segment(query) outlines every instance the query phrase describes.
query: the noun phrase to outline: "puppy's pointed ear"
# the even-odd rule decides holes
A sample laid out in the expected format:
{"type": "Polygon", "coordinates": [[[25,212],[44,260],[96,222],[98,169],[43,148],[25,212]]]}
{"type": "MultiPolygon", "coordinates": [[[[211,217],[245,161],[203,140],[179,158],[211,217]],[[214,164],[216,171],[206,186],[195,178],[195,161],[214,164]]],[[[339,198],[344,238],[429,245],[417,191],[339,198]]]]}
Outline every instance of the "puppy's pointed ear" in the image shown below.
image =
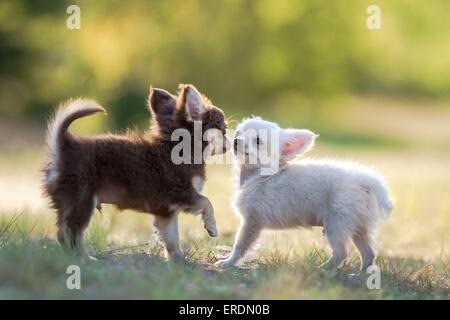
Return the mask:
{"type": "Polygon", "coordinates": [[[281,159],[287,161],[293,159],[298,156],[303,154],[311,149],[314,146],[315,138],[319,136],[315,134],[312,131],[304,129],[284,129],[281,134],[280,139],[280,151],[281,159]]]}
{"type": "Polygon", "coordinates": [[[176,107],[176,103],[177,101],[175,97],[167,91],[162,89],[150,87],[148,101],[149,110],[155,115],[162,118],[172,116],[173,113],[176,107]]]}
{"type": "Polygon", "coordinates": [[[203,113],[207,110],[204,104],[204,100],[202,96],[198,90],[192,85],[188,84],[189,85],[180,85],[181,92],[179,96],[178,103],[178,108],[185,111],[188,119],[196,121],[202,119],[203,113]]]}

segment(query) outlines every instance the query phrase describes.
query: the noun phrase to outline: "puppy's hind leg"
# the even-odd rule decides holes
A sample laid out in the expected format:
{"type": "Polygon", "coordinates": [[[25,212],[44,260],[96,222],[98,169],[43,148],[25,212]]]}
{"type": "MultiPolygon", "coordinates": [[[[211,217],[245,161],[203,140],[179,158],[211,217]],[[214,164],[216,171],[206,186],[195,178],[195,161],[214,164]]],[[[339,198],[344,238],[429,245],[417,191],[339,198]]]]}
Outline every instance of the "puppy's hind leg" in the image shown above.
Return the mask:
{"type": "Polygon", "coordinates": [[[74,251],[81,256],[87,257],[93,260],[97,260],[93,257],[89,256],[84,243],[84,235],[85,231],[89,225],[89,223],[94,212],[95,206],[93,197],[89,197],[91,196],[80,199],[76,203],[67,213],[65,220],[64,238],[65,246],[74,251]]]}
{"type": "Polygon", "coordinates": [[[69,251],[70,247],[67,228],[64,215],[64,211],[61,209],[57,209],[57,239],[60,245],[64,251],[69,251]]]}
{"type": "Polygon", "coordinates": [[[227,258],[216,262],[216,266],[223,267],[228,267],[236,265],[239,261],[258,238],[261,232],[262,228],[258,223],[251,221],[243,221],[238,231],[232,251],[230,256],[227,258]]]}
{"type": "Polygon", "coordinates": [[[365,229],[357,233],[353,237],[353,241],[360,254],[362,261],[360,270],[361,272],[366,271],[368,267],[374,264],[376,256],[376,249],[375,242],[372,235],[365,229]]]}
{"type": "Polygon", "coordinates": [[[330,259],[320,266],[320,268],[326,269],[330,270],[339,269],[343,267],[348,257],[349,251],[349,236],[347,235],[347,231],[346,226],[341,225],[340,221],[337,219],[333,219],[333,221],[329,221],[325,224],[324,229],[325,234],[330,245],[332,249],[332,255],[330,259]]]}
{"type": "Polygon", "coordinates": [[[166,250],[168,254],[171,258],[179,259],[183,259],[184,257],[179,245],[178,219],[178,213],[174,213],[172,216],[168,217],[159,216],[155,216],[154,225],[158,231],[158,235],[164,243],[166,250]]]}

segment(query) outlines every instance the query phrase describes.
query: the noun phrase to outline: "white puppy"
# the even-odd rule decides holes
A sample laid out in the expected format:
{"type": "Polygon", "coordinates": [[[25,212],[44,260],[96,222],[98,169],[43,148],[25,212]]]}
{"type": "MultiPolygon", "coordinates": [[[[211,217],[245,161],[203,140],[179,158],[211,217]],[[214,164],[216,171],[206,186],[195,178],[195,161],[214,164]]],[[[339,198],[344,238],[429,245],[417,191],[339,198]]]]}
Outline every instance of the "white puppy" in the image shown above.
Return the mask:
{"type": "Polygon", "coordinates": [[[240,123],[236,130],[234,141],[234,152],[237,162],[237,176],[239,180],[239,188],[233,199],[233,206],[241,218],[241,223],[231,255],[226,259],[218,261],[216,265],[224,267],[236,265],[246,252],[257,239],[263,229],[284,229],[298,227],[322,226],[327,239],[332,249],[332,256],[323,266],[329,268],[340,268],[344,263],[348,255],[350,239],[353,241],[362,258],[361,269],[364,270],[375,262],[376,252],[375,234],[378,221],[387,219],[393,207],[387,185],[379,175],[371,169],[349,162],[305,159],[294,163],[288,162],[307,152],[313,146],[316,135],[309,130],[283,129],[276,124],[257,118],[251,118],[240,123]]]}

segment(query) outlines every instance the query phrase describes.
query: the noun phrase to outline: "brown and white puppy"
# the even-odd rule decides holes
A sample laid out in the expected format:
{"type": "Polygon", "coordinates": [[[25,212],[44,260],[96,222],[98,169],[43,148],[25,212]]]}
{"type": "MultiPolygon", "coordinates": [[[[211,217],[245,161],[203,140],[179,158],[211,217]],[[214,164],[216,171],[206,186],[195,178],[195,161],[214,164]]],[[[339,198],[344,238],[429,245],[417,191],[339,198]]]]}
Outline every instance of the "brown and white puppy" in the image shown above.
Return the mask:
{"type": "Polygon", "coordinates": [[[202,156],[194,162],[195,154],[189,154],[187,163],[175,164],[172,158],[172,151],[178,142],[172,140],[172,133],[179,128],[190,134],[192,145],[200,144],[202,152],[211,149],[214,154],[226,152],[229,144],[225,136],[226,124],[223,112],[202,95],[191,85],[181,85],[179,98],[162,89],[151,89],[148,102],[153,118],[150,132],[145,137],[136,133],[123,135],[107,135],[92,137],[81,137],[70,134],[67,130],[70,124],[76,119],[105,110],[93,101],[85,100],[72,100],[62,105],[48,126],[47,142],[51,156],[44,169],[45,177],[44,188],[51,201],[52,206],[57,212],[57,238],[63,248],[86,254],[83,242],[84,233],[96,208],[100,210],[102,203],[112,204],[121,209],[133,209],[141,212],[154,214],[155,218],[154,224],[170,256],[182,257],[178,235],[178,212],[185,211],[202,214],[204,225],[210,236],[217,237],[217,232],[213,208],[208,198],[200,194],[205,177],[205,162],[202,156]],[[217,135],[207,135],[209,131],[220,132],[223,141],[219,148],[217,135]],[[202,135],[194,134],[194,128],[200,128],[202,135]],[[214,137],[205,141],[202,137],[214,137]]]}

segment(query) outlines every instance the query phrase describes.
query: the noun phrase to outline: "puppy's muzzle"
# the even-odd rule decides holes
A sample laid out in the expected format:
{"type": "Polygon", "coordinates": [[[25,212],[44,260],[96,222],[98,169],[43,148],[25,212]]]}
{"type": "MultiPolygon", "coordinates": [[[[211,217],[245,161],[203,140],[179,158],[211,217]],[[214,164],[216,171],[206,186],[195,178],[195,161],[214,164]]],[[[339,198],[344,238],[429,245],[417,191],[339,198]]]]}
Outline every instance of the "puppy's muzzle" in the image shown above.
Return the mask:
{"type": "Polygon", "coordinates": [[[233,141],[233,150],[235,154],[237,153],[238,145],[238,140],[236,137],[233,141]]]}
{"type": "Polygon", "coordinates": [[[229,139],[224,135],[219,139],[217,139],[213,138],[211,142],[213,144],[213,148],[211,152],[211,156],[223,154],[227,152],[231,147],[231,143],[229,139]]]}
{"type": "Polygon", "coordinates": [[[247,152],[245,147],[244,140],[240,138],[234,138],[233,143],[233,151],[235,155],[242,154],[247,154],[247,152]]]}

